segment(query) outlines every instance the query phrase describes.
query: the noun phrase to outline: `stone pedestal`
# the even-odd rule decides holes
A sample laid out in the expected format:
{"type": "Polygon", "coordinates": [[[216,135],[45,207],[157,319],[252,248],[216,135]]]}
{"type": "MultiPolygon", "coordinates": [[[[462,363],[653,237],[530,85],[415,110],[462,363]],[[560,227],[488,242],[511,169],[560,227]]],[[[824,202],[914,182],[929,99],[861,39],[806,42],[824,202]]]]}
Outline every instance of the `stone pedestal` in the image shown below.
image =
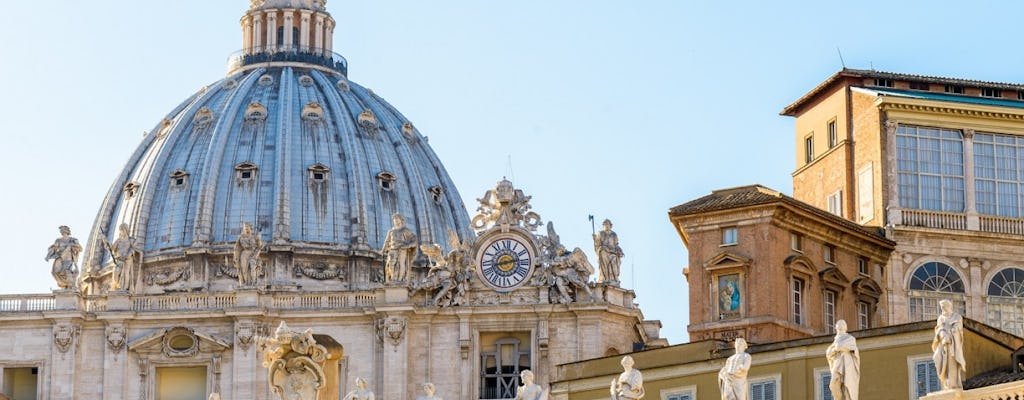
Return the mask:
{"type": "Polygon", "coordinates": [[[128,295],[127,291],[118,291],[114,292],[110,292],[107,297],[107,311],[128,311],[132,309],[132,305],[130,297],[128,295]]]}
{"type": "Polygon", "coordinates": [[[259,307],[259,291],[254,288],[239,288],[236,292],[236,303],[237,307],[259,307]]]}
{"type": "Polygon", "coordinates": [[[382,289],[384,293],[384,303],[403,303],[408,302],[409,298],[409,289],[404,286],[386,286],[382,289]]]}
{"type": "Polygon", "coordinates": [[[77,310],[79,306],[79,294],[77,291],[69,289],[59,289],[53,291],[55,299],[55,310],[77,310]]]}

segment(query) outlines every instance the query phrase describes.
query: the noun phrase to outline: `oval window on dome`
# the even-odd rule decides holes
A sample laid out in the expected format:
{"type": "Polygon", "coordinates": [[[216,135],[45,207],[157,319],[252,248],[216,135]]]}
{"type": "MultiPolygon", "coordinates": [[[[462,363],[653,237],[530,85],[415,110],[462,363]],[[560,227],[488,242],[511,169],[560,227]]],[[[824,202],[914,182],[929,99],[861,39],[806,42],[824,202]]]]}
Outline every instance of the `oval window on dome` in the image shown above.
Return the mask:
{"type": "Polygon", "coordinates": [[[266,119],[268,113],[266,107],[257,101],[253,101],[247,106],[245,119],[249,122],[262,121],[266,119]]]}
{"type": "Polygon", "coordinates": [[[299,84],[304,87],[309,87],[313,86],[314,83],[313,78],[307,75],[304,75],[299,78],[299,84]]]}
{"type": "Polygon", "coordinates": [[[310,102],[303,108],[302,113],[302,119],[306,121],[319,121],[323,119],[323,108],[319,103],[315,102],[310,102]]]}
{"type": "Polygon", "coordinates": [[[268,74],[265,74],[259,78],[258,83],[261,87],[266,87],[270,86],[274,84],[274,77],[268,74]]]}
{"type": "Polygon", "coordinates": [[[350,90],[350,86],[348,82],[346,80],[342,79],[343,80],[339,80],[336,86],[337,86],[337,90],[341,92],[349,92],[350,90]]]}

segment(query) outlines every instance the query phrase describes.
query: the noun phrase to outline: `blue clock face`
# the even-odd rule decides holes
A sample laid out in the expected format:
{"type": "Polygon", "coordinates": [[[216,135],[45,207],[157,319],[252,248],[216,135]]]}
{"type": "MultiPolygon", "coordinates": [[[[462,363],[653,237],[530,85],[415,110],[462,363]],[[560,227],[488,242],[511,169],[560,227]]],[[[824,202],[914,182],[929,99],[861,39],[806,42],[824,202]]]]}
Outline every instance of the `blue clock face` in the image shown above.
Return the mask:
{"type": "Polygon", "coordinates": [[[479,261],[481,275],[486,282],[498,289],[512,289],[523,283],[531,273],[533,260],[531,252],[527,246],[515,238],[502,237],[489,242],[482,250],[479,261]]]}

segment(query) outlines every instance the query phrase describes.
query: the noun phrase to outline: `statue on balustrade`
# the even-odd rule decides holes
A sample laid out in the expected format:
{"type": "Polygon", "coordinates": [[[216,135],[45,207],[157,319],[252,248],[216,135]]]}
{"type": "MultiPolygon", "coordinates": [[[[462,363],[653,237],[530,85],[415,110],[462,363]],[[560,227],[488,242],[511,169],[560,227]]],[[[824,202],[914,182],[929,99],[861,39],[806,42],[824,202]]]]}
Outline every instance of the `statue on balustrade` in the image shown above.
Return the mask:
{"type": "Polygon", "coordinates": [[[375,395],[373,391],[368,388],[368,384],[366,380],[361,377],[357,377],[355,381],[356,388],[348,393],[342,400],[375,400],[375,395]]]}
{"type": "Polygon", "coordinates": [[[436,389],[434,383],[424,383],[422,386],[425,396],[421,396],[416,398],[416,400],[444,400],[440,396],[436,396],[435,393],[436,389]]]}
{"type": "Polygon", "coordinates": [[[624,370],[617,379],[612,380],[610,388],[611,396],[612,400],[638,400],[643,398],[645,394],[645,390],[643,386],[643,378],[640,371],[633,368],[634,364],[634,359],[630,356],[626,356],[621,359],[620,363],[624,370]]]}
{"type": "Polygon", "coordinates": [[[119,237],[113,242],[108,241],[105,234],[101,236],[107,250],[110,254],[114,264],[111,276],[110,287],[110,291],[131,291],[134,283],[136,270],[140,267],[143,254],[142,247],[129,233],[129,227],[126,223],[119,226],[119,237]]]}
{"type": "Polygon", "coordinates": [[[442,307],[460,305],[464,300],[473,271],[472,269],[469,243],[462,243],[455,232],[449,230],[449,245],[451,249],[447,255],[443,255],[443,250],[438,244],[427,244],[419,247],[431,262],[431,266],[422,282],[413,285],[413,291],[423,290],[427,291],[436,290],[432,300],[433,304],[442,307]]]}
{"type": "Polygon", "coordinates": [[[239,284],[243,287],[253,287],[257,286],[259,278],[263,275],[263,264],[260,256],[264,249],[263,243],[258,234],[250,223],[243,223],[241,232],[234,247],[233,257],[233,261],[238,273],[239,284]]]}
{"type": "Polygon", "coordinates": [[[61,237],[57,238],[54,243],[48,249],[45,261],[53,260],[52,269],[52,274],[60,288],[65,290],[74,286],[78,272],[77,259],[83,248],[77,239],[71,236],[71,232],[69,226],[60,226],[59,229],[61,237]]]}
{"type": "Polygon", "coordinates": [[[392,217],[393,226],[386,236],[381,251],[385,258],[385,284],[406,283],[416,254],[417,246],[417,236],[411,229],[406,226],[406,217],[396,212],[392,217]]]}
{"type": "Polygon", "coordinates": [[[517,394],[515,400],[547,400],[549,394],[548,390],[544,389],[539,385],[534,382],[535,377],[532,371],[529,370],[525,370],[520,373],[520,377],[523,384],[517,390],[517,394]]]}
{"type": "Polygon", "coordinates": [[[963,377],[966,371],[966,365],[963,350],[963,317],[958,313],[954,312],[952,302],[944,299],[939,302],[942,312],[937,318],[932,345],[933,359],[941,385],[943,390],[956,389],[962,389],[963,377]]]}
{"type": "Polygon", "coordinates": [[[727,359],[725,365],[719,372],[718,379],[721,397],[722,400],[749,400],[749,388],[747,384],[747,375],[751,365],[751,356],[746,352],[747,344],[743,338],[737,338],[734,343],[735,353],[727,359]]]}
{"type": "Polygon", "coordinates": [[[826,350],[826,357],[828,361],[831,377],[829,388],[834,400],[857,400],[859,396],[860,364],[859,351],[854,337],[847,332],[847,324],[844,320],[840,320],[835,324],[836,334],[833,342],[826,350]]]}
{"type": "Polygon", "coordinates": [[[611,285],[618,285],[620,272],[621,260],[624,254],[619,244],[617,235],[612,229],[612,222],[606,218],[602,224],[603,230],[593,235],[595,251],[598,256],[600,274],[597,281],[611,285]]]}

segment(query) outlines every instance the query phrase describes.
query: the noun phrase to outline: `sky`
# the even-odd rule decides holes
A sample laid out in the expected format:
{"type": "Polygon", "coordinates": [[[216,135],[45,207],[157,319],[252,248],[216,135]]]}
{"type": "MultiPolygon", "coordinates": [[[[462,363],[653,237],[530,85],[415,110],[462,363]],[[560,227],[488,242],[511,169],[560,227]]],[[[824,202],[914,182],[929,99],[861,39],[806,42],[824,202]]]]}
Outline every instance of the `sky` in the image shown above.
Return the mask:
{"type": "MultiPolygon", "coordinates": [[[[645,318],[662,320],[662,335],[673,344],[687,342],[688,288],[681,271],[689,262],[685,247],[667,217],[668,209],[718,189],[759,183],[789,194],[795,165],[793,119],[777,115],[786,106],[843,67],[1004,82],[1024,83],[1019,24],[1002,16],[1023,15],[1024,2],[990,1],[959,4],[930,1],[809,2],[545,0],[501,1],[441,0],[328,1],[328,8],[336,20],[335,49],[349,60],[349,79],[374,90],[413,122],[442,160],[468,207],[505,175],[532,197],[533,210],[554,223],[564,244],[592,252],[590,216],[612,219],[624,253],[622,285],[635,291],[645,318]]],[[[103,197],[144,134],[185,98],[225,76],[227,55],[241,47],[240,18],[249,5],[245,0],[99,1],[55,0],[4,4],[7,18],[0,26],[0,89],[0,246],[5,257],[0,266],[0,293],[46,293],[57,287],[43,258],[60,225],[68,225],[84,245],[103,197]]]]}

